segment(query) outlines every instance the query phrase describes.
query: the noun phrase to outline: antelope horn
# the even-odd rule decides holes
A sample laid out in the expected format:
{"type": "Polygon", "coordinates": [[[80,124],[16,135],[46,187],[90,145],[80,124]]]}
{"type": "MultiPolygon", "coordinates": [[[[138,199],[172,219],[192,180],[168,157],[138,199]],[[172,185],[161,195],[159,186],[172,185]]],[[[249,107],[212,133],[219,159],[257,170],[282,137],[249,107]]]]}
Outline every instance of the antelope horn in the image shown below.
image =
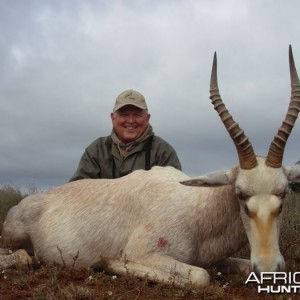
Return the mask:
{"type": "Polygon", "coordinates": [[[291,98],[288,109],[287,113],[283,122],[277,133],[274,137],[269,149],[265,164],[269,166],[275,168],[280,168],[282,165],[283,156],[286,143],[289,136],[292,130],[297,119],[300,107],[300,85],[299,80],[295,66],[291,44],[289,47],[289,62],[291,82],[291,98]]]}
{"type": "Polygon", "coordinates": [[[225,106],[223,102],[219,93],[218,83],[217,78],[217,57],[215,52],[214,56],[211,76],[210,87],[210,98],[215,109],[218,113],[223,123],[235,145],[239,158],[240,167],[243,169],[249,169],[254,168],[257,164],[257,162],[255,154],[251,144],[248,138],[244,133],[244,131],[240,128],[238,123],[234,121],[231,115],[225,106]]]}

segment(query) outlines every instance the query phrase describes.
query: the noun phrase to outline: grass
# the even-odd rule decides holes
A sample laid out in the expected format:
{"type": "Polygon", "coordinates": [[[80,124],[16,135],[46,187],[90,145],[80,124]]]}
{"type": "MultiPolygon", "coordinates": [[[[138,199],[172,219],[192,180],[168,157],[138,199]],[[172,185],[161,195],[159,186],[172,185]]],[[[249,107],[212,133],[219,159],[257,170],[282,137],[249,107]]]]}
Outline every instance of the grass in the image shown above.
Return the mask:
{"type": "MultiPolygon", "coordinates": [[[[208,270],[212,278],[212,284],[208,287],[203,289],[195,288],[176,288],[172,286],[157,284],[127,276],[119,277],[90,269],[77,269],[54,265],[49,265],[41,267],[33,272],[27,273],[17,269],[0,270],[0,299],[105,299],[113,300],[140,299],[207,299],[211,300],[218,299],[256,299],[258,295],[256,286],[244,284],[246,278],[241,275],[224,275],[219,273],[213,268],[208,270]]],[[[300,193],[291,193],[286,200],[282,218],[280,247],[287,264],[287,271],[295,272],[300,270],[300,193]]],[[[17,204],[25,196],[17,187],[5,186],[0,189],[0,231],[2,228],[2,224],[10,207],[17,204]]],[[[258,296],[262,299],[298,299],[299,295],[295,294],[274,295],[264,294],[258,296]]],[[[236,254],[240,257],[249,257],[249,248],[245,247],[236,254]]]]}

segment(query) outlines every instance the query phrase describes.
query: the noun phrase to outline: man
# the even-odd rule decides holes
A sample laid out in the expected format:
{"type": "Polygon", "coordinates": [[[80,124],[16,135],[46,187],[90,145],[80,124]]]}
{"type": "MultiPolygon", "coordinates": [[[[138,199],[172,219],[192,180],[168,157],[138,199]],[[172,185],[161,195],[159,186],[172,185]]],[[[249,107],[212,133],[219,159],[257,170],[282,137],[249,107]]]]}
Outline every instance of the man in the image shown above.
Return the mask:
{"type": "Polygon", "coordinates": [[[88,146],[82,156],[77,169],[70,181],[73,181],[86,178],[116,178],[124,176],[135,170],[140,169],[150,170],[154,165],[161,166],[173,166],[181,171],[181,165],[174,149],[165,141],[161,138],[155,135],[149,122],[150,116],[144,96],[140,93],[134,90],[126,90],[119,95],[116,99],[115,105],[111,114],[111,118],[113,126],[112,132],[110,136],[102,137],[98,138],[88,146]]]}

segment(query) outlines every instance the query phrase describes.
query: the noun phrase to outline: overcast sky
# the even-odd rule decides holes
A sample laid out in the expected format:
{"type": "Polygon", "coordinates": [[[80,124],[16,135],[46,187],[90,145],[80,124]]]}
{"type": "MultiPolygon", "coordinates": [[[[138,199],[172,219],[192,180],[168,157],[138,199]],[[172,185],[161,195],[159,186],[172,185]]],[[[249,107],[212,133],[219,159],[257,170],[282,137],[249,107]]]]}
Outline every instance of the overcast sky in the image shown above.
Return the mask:
{"type": "MultiPolygon", "coordinates": [[[[296,65],[300,73],[300,24],[299,19],[300,1],[258,0],[130,0],[125,1],[103,0],[42,0],[0,0],[0,185],[12,185],[18,187],[34,186],[41,190],[66,183],[74,172],[85,147],[98,137],[110,134],[111,128],[110,114],[116,97],[123,90],[133,88],[144,94],[151,114],[151,122],[156,135],[163,137],[176,149],[185,173],[192,176],[216,170],[231,168],[238,163],[235,147],[209,100],[209,83],[213,54],[217,50],[219,86],[222,97],[234,118],[245,131],[258,155],[266,155],[270,143],[285,115],[290,97],[290,88],[288,62],[288,45],[292,44],[296,65]]],[[[287,143],[284,164],[294,164],[300,157],[300,121],[298,121],[287,143]]]]}

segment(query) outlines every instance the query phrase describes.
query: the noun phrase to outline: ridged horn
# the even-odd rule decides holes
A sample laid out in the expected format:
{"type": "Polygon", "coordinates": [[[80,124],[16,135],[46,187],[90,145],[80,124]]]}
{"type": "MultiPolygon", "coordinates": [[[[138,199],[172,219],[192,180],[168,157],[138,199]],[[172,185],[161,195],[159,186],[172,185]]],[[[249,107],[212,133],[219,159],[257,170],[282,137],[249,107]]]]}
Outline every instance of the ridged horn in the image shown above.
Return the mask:
{"type": "Polygon", "coordinates": [[[289,62],[291,82],[291,97],[287,113],[283,122],[277,133],[274,137],[269,149],[265,164],[269,166],[275,168],[280,168],[282,165],[283,158],[285,146],[289,136],[292,130],[297,119],[300,107],[300,85],[298,75],[295,66],[291,44],[289,47],[289,62]]]}
{"type": "Polygon", "coordinates": [[[256,157],[252,146],[248,138],[244,133],[244,131],[240,128],[238,123],[234,121],[231,115],[225,106],[222,100],[219,92],[217,76],[217,56],[215,51],[214,55],[210,85],[210,98],[215,109],[218,113],[222,121],[230,136],[233,141],[238,153],[240,167],[243,169],[250,169],[254,168],[257,164],[256,157]]]}

